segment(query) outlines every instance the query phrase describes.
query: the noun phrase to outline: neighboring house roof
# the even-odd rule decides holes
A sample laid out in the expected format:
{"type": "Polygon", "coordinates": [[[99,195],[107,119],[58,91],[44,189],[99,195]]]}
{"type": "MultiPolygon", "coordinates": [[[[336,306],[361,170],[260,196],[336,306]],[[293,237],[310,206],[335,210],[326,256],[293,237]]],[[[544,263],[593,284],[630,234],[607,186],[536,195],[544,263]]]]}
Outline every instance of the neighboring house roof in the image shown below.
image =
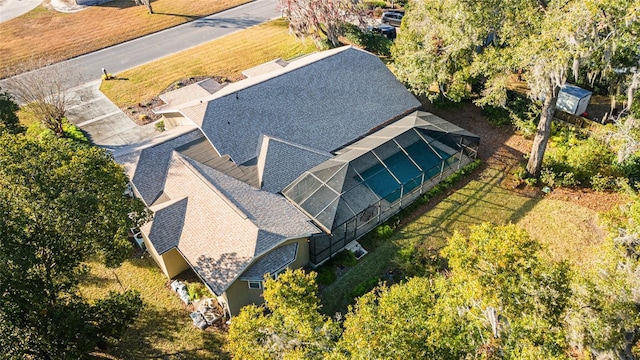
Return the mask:
{"type": "Polygon", "coordinates": [[[210,96],[194,100],[164,111],[178,111],[198,125],[221,154],[228,154],[234,162],[241,164],[257,157],[258,146],[263,135],[326,152],[331,152],[365,135],[385,122],[400,117],[421,105],[393,75],[381,60],[371,54],[353,47],[348,46],[306,56],[292,61],[283,68],[230,84],[210,96]]]}

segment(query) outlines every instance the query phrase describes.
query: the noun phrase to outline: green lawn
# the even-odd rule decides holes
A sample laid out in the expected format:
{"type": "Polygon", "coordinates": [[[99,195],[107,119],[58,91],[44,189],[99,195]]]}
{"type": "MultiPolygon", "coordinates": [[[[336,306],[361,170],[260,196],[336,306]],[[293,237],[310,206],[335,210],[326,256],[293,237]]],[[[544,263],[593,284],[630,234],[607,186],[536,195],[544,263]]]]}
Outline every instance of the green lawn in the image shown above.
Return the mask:
{"type": "Polygon", "coordinates": [[[125,107],[155,97],[170,85],[179,80],[194,76],[221,76],[233,81],[241,77],[241,71],[278,58],[289,59],[313,52],[316,49],[312,41],[302,42],[289,34],[287,22],[283,20],[275,20],[221,38],[191,49],[175,54],[116,75],[119,80],[103,81],[100,90],[119,107],[125,107]]]}
{"type": "Polygon", "coordinates": [[[189,316],[190,310],[168,286],[168,280],[150,257],[146,255],[144,259],[131,259],[116,269],[109,269],[97,263],[91,263],[91,273],[83,280],[80,292],[91,300],[105,296],[110,291],[122,291],[133,289],[139,290],[146,306],[132,327],[127,330],[117,348],[106,351],[109,355],[124,359],[226,359],[230,356],[221,350],[227,335],[211,328],[202,331],[193,326],[189,316]]]}
{"type": "Polygon", "coordinates": [[[497,224],[515,223],[528,230],[533,237],[545,244],[556,259],[566,259],[579,266],[588,264],[590,249],[600,244],[606,235],[597,225],[597,213],[569,202],[522,196],[513,191],[500,187],[504,172],[489,168],[483,171],[477,180],[473,180],[438,203],[431,209],[395,233],[391,239],[384,242],[363,258],[356,265],[321,292],[323,311],[327,314],[338,312],[344,312],[352,300],[349,295],[355,287],[373,276],[381,275],[387,270],[395,267],[393,259],[403,247],[417,243],[423,248],[437,250],[444,246],[448,238],[456,231],[466,231],[470,225],[486,222],[497,224]]]}

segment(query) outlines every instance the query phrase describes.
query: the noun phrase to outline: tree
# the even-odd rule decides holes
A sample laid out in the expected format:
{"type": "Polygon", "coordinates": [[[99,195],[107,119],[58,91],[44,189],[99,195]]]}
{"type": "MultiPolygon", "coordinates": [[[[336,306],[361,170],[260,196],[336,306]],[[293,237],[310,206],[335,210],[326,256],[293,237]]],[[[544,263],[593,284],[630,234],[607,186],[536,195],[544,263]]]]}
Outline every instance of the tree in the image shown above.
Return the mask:
{"type": "Polygon", "coordinates": [[[328,40],[332,47],[336,47],[340,45],[338,37],[344,34],[344,24],[349,23],[353,23],[362,27],[367,23],[367,16],[365,7],[360,0],[336,0],[332,1],[316,0],[279,0],[279,6],[283,14],[289,22],[289,29],[296,36],[300,38],[311,37],[319,48],[322,47],[324,39],[328,40]]]}
{"type": "Polygon", "coordinates": [[[418,358],[457,359],[464,358],[543,359],[566,358],[565,333],[563,319],[567,312],[571,292],[569,287],[570,277],[566,264],[546,261],[541,255],[541,246],[515,225],[497,226],[485,224],[471,227],[469,236],[456,232],[442,252],[449,262],[449,273],[431,278],[415,278],[389,288],[381,288],[358,299],[357,304],[346,315],[343,334],[335,358],[349,357],[358,359],[381,358],[418,358]]]}
{"type": "Polygon", "coordinates": [[[244,307],[238,316],[233,319],[229,332],[229,342],[228,347],[235,359],[279,359],[283,358],[298,359],[320,359],[323,355],[331,350],[339,334],[339,329],[336,323],[319,313],[320,305],[317,295],[317,286],[315,282],[316,272],[307,273],[300,269],[280,274],[277,281],[265,275],[263,296],[266,304],[262,306],[251,305],[244,307]]]}
{"type": "Polygon", "coordinates": [[[13,134],[19,133],[24,130],[20,124],[17,114],[19,107],[15,102],[11,94],[10,95],[7,91],[3,91],[0,87],[0,134],[6,132],[13,134]]]}
{"type": "MultiPolygon", "coordinates": [[[[524,78],[529,88],[529,97],[543,102],[542,109],[527,168],[530,175],[539,176],[560,89],[571,73],[576,80],[582,68],[592,78],[612,67],[613,55],[622,50],[616,41],[634,21],[629,21],[629,9],[633,6],[632,1],[580,0],[535,1],[521,0],[504,1],[490,0],[473,1],[469,0],[413,0],[403,22],[403,26],[393,51],[398,76],[418,93],[427,94],[432,85],[436,84],[440,94],[457,101],[468,95],[470,83],[479,82],[484,86],[478,104],[505,105],[508,81],[516,70],[524,69],[524,78]]],[[[636,56],[637,48],[628,56],[636,56]]],[[[626,52],[633,47],[625,46],[626,52]]]]}
{"type": "Polygon", "coordinates": [[[0,324],[0,347],[4,350],[0,358],[23,358],[54,359],[83,358],[98,345],[121,335],[122,330],[133,321],[141,306],[140,296],[134,292],[114,294],[92,305],[78,293],[79,276],[87,271],[86,261],[99,259],[114,268],[130,255],[131,243],[128,239],[128,229],[146,220],[147,216],[141,201],[122,196],[128,181],[121,166],[115,163],[109,153],[104,150],[64,139],[53,138],[48,141],[39,142],[20,135],[0,135],[0,258],[0,324]]]}
{"type": "Polygon", "coordinates": [[[137,6],[138,5],[142,5],[146,7],[148,12],[148,14],[154,14],[153,9],[151,4],[151,0],[134,0],[137,6]]]}
{"type": "Polygon", "coordinates": [[[64,137],[63,126],[65,119],[68,103],[67,95],[64,86],[65,81],[71,74],[64,72],[61,67],[53,65],[49,62],[44,60],[34,60],[24,65],[15,71],[20,74],[6,80],[6,85],[10,91],[23,106],[24,110],[31,113],[47,128],[51,130],[59,137],[64,137]],[[40,69],[37,71],[26,71],[29,69],[40,69]]]}

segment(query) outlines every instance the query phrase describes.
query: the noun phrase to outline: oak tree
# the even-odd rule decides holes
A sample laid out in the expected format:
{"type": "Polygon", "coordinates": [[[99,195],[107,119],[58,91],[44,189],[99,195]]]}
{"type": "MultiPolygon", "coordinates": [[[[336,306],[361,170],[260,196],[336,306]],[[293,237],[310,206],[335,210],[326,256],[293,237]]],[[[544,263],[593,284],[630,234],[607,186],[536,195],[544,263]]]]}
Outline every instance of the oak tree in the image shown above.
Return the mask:
{"type": "Polygon", "coordinates": [[[78,291],[79,277],[87,271],[86,261],[100,259],[108,266],[116,267],[130,255],[131,243],[128,238],[128,229],[148,219],[142,202],[122,195],[128,181],[122,169],[105,150],[64,139],[52,138],[46,141],[33,140],[21,135],[0,134],[0,248],[0,348],[4,349],[0,358],[28,358],[50,359],[83,358],[97,346],[118,338],[126,326],[132,322],[143,304],[135,291],[112,295],[95,303],[88,302],[78,291]]]}

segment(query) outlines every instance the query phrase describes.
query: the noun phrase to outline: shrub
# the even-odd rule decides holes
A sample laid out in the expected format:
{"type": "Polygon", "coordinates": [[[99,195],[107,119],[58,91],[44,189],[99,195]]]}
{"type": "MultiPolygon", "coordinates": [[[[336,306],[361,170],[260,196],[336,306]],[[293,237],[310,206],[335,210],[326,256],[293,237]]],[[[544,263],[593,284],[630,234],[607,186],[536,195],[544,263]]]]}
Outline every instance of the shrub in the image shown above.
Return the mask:
{"type": "Polygon", "coordinates": [[[88,139],[82,131],[76,125],[69,123],[65,123],[65,125],[63,125],[64,136],[75,141],[87,143],[89,143],[88,139]]]}
{"type": "Polygon", "coordinates": [[[483,107],[483,113],[487,119],[490,124],[497,127],[501,127],[512,123],[511,114],[507,109],[501,107],[489,106],[490,105],[483,107]]]}
{"type": "Polygon", "coordinates": [[[316,282],[320,285],[325,286],[327,286],[333,283],[337,278],[335,271],[333,267],[323,266],[316,270],[318,274],[316,278],[316,282]]]}
{"type": "Polygon", "coordinates": [[[390,238],[393,234],[394,229],[389,225],[388,224],[384,224],[379,226],[376,228],[376,233],[378,237],[382,239],[386,239],[390,238]]]}
{"type": "MultiPolygon", "coordinates": [[[[547,170],[547,176],[542,178],[544,183],[549,186],[573,186],[578,185],[592,187],[591,179],[597,175],[608,178],[617,172],[613,165],[614,155],[604,142],[593,136],[583,140],[579,134],[572,130],[566,128],[552,137],[545,159],[543,167],[547,170]],[[555,176],[549,176],[549,171],[555,176]]],[[[600,181],[596,176],[595,181],[600,181]]]]}
{"type": "Polygon", "coordinates": [[[621,163],[617,164],[617,168],[620,173],[629,180],[630,185],[637,190],[640,186],[640,155],[636,154],[631,156],[625,160],[621,163]]]}
{"type": "Polygon", "coordinates": [[[166,130],[164,120],[159,120],[154,126],[157,132],[162,132],[166,130]]]}
{"type": "Polygon", "coordinates": [[[353,252],[352,252],[348,250],[343,250],[332,258],[329,263],[332,266],[345,266],[349,267],[354,266],[357,262],[357,260],[353,252]]]}
{"type": "Polygon", "coordinates": [[[344,33],[345,38],[355,45],[361,47],[370,52],[386,57],[390,56],[390,50],[392,45],[392,41],[380,34],[362,30],[358,27],[352,24],[345,24],[344,33]]]}
{"type": "Polygon", "coordinates": [[[369,292],[375,288],[380,282],[381,279],[378,277],[370,277],[370,278],[357,285],[352,291],[350,296],[354,299],[359,297],[369,292]]]}

